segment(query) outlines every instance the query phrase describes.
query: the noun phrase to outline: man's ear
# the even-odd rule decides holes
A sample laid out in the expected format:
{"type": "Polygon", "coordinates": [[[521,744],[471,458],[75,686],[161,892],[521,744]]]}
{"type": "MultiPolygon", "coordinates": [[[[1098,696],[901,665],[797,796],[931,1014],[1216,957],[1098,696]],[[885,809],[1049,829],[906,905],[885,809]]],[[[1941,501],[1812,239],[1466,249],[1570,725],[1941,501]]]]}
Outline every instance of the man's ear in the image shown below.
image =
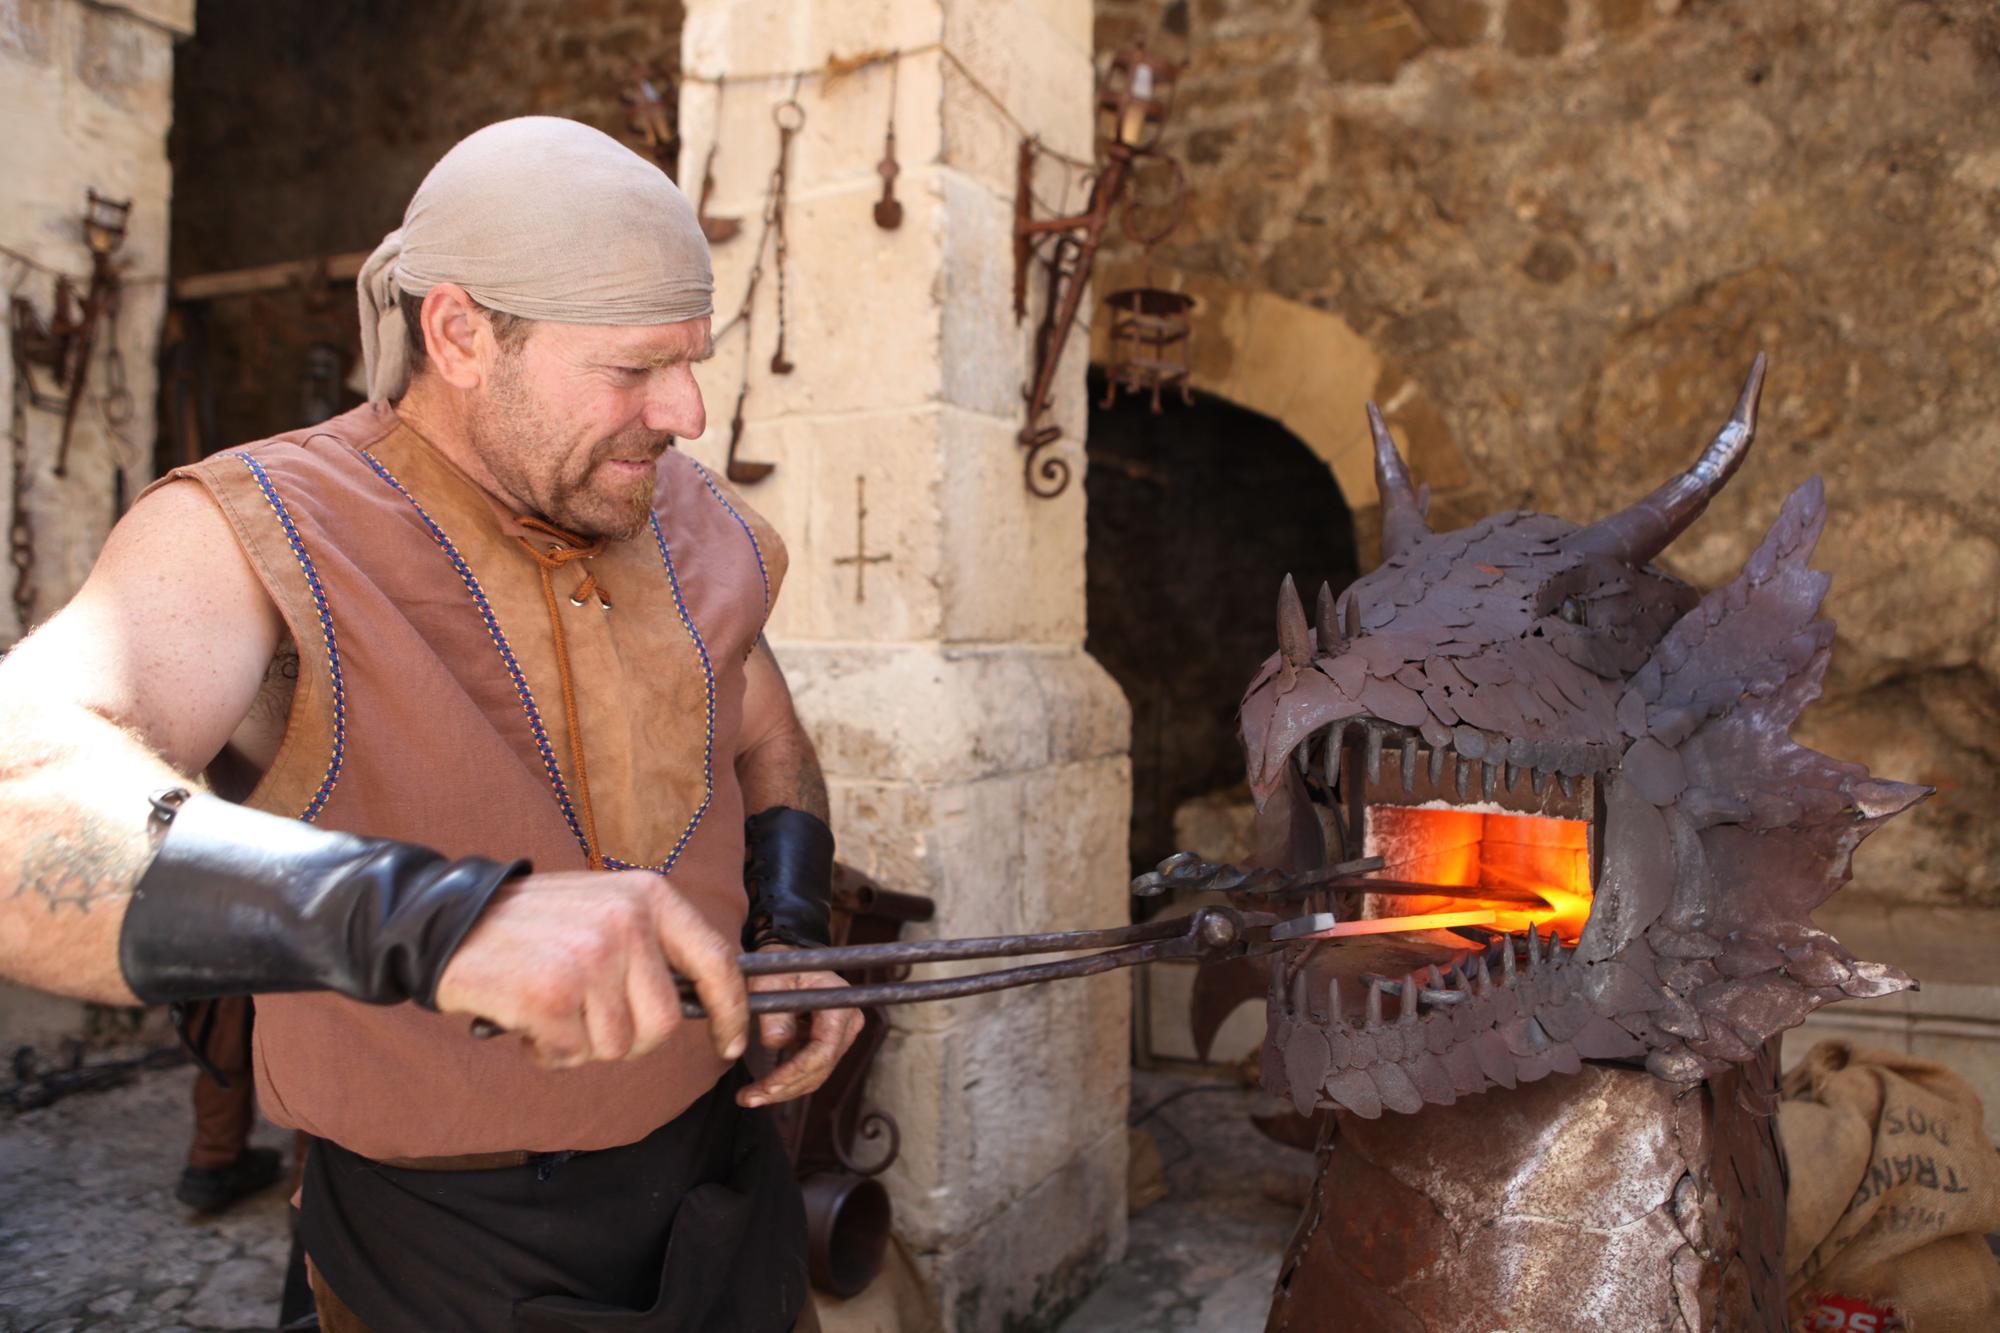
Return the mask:
{"type": "Polygon", "coordinates": [[[420,321],[425,343],[424,349],[411,349],[427,357],[431,369],[447,383],[459,389],[477,388],[486,377],[494,340],[480,307],[463,287],[442,282],[432,287],[422,300],[420,321]]]}

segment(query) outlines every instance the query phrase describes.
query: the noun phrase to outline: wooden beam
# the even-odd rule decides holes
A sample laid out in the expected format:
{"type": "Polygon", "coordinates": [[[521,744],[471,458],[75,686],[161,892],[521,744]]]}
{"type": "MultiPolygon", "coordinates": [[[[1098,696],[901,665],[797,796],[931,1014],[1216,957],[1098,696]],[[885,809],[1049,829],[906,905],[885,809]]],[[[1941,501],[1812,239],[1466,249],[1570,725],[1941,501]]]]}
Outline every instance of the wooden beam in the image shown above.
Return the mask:
{"type": "Polygon", "coordinates": [[[202,301],[282,289],[318,279],[329,282],[348,281],[356,277],[371,252],[357,251],[304,260],[288,261],[249,268],[198,275],[177,279],[172,286],[173,299],[185,301],[202,301]]]}

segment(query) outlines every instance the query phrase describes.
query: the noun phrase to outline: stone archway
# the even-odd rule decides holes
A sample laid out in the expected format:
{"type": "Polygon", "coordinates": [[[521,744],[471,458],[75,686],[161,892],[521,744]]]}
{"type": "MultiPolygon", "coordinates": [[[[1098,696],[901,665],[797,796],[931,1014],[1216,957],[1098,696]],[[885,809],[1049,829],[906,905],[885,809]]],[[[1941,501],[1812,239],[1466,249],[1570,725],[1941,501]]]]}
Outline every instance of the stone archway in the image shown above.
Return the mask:
{"type": "Polygon", "coordinates": [[[1240,785],[1244,769],[1234,716],[1242,688],[1274,645],[1276,593],[1285,575],[1293,575],[1309,602],[1322,580],[1338,591],[1357,574],[1353,521],[1341,488],[1311,448],[1285,425],[1209,393],[1155,416],[1142,398],[1123,396],[1104,406],[1102,375],[1093,374],[1088,438],[1086,583],[1088,628],[1085,647],[1123,689],[1132,711],[1132,863],[1140,871],[1181,847],[1174,824],[1183,803],[1240,785]]]}

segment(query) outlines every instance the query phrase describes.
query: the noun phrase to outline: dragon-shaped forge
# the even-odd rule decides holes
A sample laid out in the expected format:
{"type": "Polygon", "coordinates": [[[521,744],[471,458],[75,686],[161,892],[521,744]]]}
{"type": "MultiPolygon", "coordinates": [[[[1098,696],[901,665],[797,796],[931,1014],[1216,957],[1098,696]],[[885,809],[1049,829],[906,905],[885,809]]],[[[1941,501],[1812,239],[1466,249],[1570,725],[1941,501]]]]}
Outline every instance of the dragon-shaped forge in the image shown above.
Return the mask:
{"type": "MultiPolygon", "coordinates": [[[[1337,596],[1322,586],[1314,626],[1289,578],[1279,594],[1278,643],[1242,701],[1241,731],[1268,864],[1295,871],[1372,853],[1385,859],[1381,875],[1323,903],[1354,915],[1398,915],[1481,905],[1497,913],[1493,932],[1403,934],[1369,942],[1302,941],[1271,960],[1263,1081],[1304,1112],[1337,1107],[1347,1131],[1323,1140],[1319,1189],[1289,1258],[1272,1328],[1490,1328],[1505,1299],[1447,1318],[1486,1282],[1522,1281],[1523,1250],[1474,1257],[1479,1243],[1453,1229],[1364,1274],[1347,1254],[1344,1283],[1313,1276],[1314,1248],[1355,1205],[1333,1139],[1376,1144],[1364,1169],[1428,1196],[1422,1207],[1451,1219],[1434,1181],[1436,1132],[1374,1133],[1358,1122],[1569,1073],[1594,1096],[1657,1101],[1662,1125],[1698,1090],[1709,1110],[1681,1127],[1663,1189],[1662,1297],[1569,1302],[1563,1328],[1647,1305],[1665,1328],[1782,1327],[1772,1225],[1746,1226],[1742,1198],[1782,1190],[1767,1121],[1746,1136],[1743,1119],[1769,1092],[1774,1037],[1832,1000],[1889,994],[1915,984],[1898,970],[1857,960],[1808,916],[1848,878],[1852,849],[1886,819],[1930,794],[1799,746],[1787,730],[1821,688],[1835,627],[1817,614],[1829,580],[1807,566],[1826,516],[1818,478],[1797,488],[1736,580],[1703,596],[1650,563],[1697,518],[1750,450],[1766,365],[1759,355],[1729,419],[1691,467],[1627,509],[1586,527],[1538,513],[1504,512],[1457,531],[1436,533],[1381,415],[1369,408],[1382,510],[1382,564],[1337,596]],[[1640,1061],[1655,1077],[1608,1095],[1591,1080],[1640,1061]],[[1745,1274],[1742,1248],[1764,1249],[1745,1274]]],[[[1580,1149],[1613,1161],[1619,1142],[1561,1144],[1552,1131],[1575,1118],[1551,1103],[1507,1186],[1580,1149]]],[[[1581,1225],[1578,1235],[1638,1234],[1646,1207],[1581,1225]]],[[[1463,1108],[1463,1159],[1505,1156],[1505,1144],[1485,1142],[1463,1108]]],[[[1576,1270],[1607,1282],[1627,1262],[1602,1246],[1576,1270]]],[[[1507,1102],[1472,1113],[1500,1131],[1507,1102]]],[[[1205,1038],[1224,1007],[1198,1004],[1205,1038]]]]}

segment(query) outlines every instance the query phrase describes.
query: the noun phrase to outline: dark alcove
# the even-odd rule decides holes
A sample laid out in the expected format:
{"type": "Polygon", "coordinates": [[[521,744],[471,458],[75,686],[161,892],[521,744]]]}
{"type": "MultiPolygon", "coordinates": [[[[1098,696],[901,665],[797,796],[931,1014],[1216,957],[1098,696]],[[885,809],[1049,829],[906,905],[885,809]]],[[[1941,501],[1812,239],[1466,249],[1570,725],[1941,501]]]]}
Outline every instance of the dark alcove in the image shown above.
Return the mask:
{"type": "Polygon", "coordinates": [[[1132,707],[1133,801],[1130,850],[1136,872],[1174,852],[1174,812],[1185,800],[1243,781],[1243,759],[1236,733],[1236,705],[1256,666],[1276,648],[1275,611],[1281,579],[1292,573],[1309,609],[1321,581],[1340,591],[1357,573],[1351,516],[1329,469],[1302,441],[1271,419],[1208,395],[1155,416],[1141,398],[1124,398],[1102,408],[1103,380],[1093,371],[1088,443],[1087,649],[1120,683],[1132,707]]]}

